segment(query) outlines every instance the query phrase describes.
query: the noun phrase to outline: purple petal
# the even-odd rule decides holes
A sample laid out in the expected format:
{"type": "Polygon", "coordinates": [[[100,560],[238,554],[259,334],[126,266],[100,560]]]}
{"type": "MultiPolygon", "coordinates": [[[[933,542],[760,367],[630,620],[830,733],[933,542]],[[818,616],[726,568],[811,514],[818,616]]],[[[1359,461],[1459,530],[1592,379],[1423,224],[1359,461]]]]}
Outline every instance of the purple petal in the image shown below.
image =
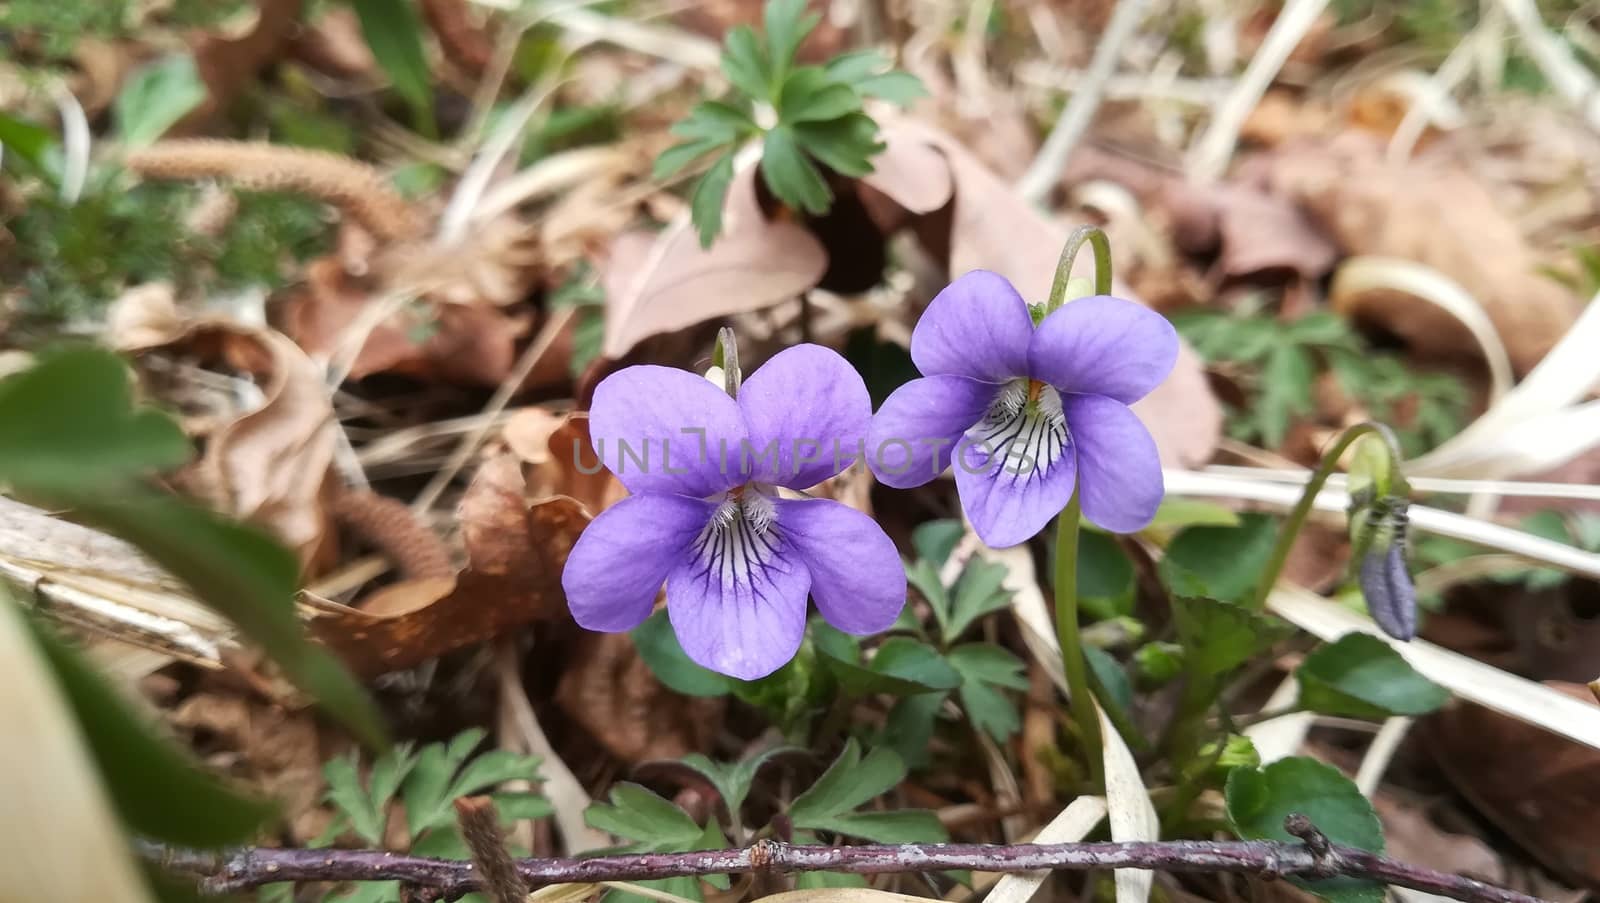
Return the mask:
{"type": "Polygon", "coordinates": [[[1028,354],[1030,375],[1056,387],[1063,393],[1103,395],[1129,405],[1148,394],[1169,375],[1177,359],[1179,344],[1175,328],[1160,314],[1133,302],[1109,296],[1095,296],[1073,300],[1045,318],[1033,335],[1028,354]]]}
{"type": "Polygon", "coordinates": [[[921,373],[928,376],[946,374],[996,382],[1027,374],[1028,347],[1034,329],[1025,301],[1005,278],[987,270],[973,270],[955,280],[936,295],[914,328],[911,341],[911,357],[921,373]]]}
{"type": "Polygon", "coordinates": [[[854,634],[869,634],[886,630],[897,618],[906,600],[906,579],[903,565],[893,542],[869,516],[836,501],[820,500],[778,501],[778,530],[810,572],[811,594],[824,618],[837,629],[854,634]]]}
{"type": "Polygon", "coordinates": [[[798,489],[811,487],[837,474],[856,460],[871,417],[871,400],[861,377],[838,353],[818,345],[804,344],[788,348],[771,358],[743,383],[737,400],[749,430],[749,447],[742,452],[754,480],[798,489]]]}
{"type": "Polygon", "coordinates": [[[686,559],[689,545],[705,526],[714,508],[710,503],[681,496],[653,493],[627,497],[597,516],[582,533],[568,557],[562,575],[562,585],[575,621],[585,629],[608,632],[627,631],[647,618],[667,573],[686,559]]]}
{"type": "Polygon", "coordinates": [[[1165,491],[1158,450],[1147,428],[1123,402],[1095,395],[1063,396],[1066,418],[1077,447],[1080,497],[1083,514],[1096,525],[1114,533],[1134,533],[1151,523],[1165,491]]]}
{"type": "Polygon", "coordinates": [[[794,657],[803,637],[810,578],[808,570],[771,530],[761,534],[737,531],[738,537],[724,535],[720,541],[697,542],[667,577],[668,615],[681,645],[691,659],[706,668],[741,679],[754,680],[775,671],[794,657]]]}
{"type": "Polygon", "coordinates": [[[990,547],[1000,548],[1019,544],[1038,534],[1065,506],[1071,498],[1077,471],[1073,447],[1063,424],[1054,428],[1036,417],[1013,416],[1002,422],[987,418],[967,433],[952,462],[961,503],[978,536],[990,547]]]}
{"type": "Polygon", "coordinates": [[[610,375],[596,388],[589,418],[591,441],[599,458],[631,492],[663,492],[700,497],[709,496],[743,482],[739,467],[739,447],[748,434],[736,401],[711,382],[687,371],[654,365],[636,365],[610,375]]]}
{"type": "Polygon", "coordinates": [[[997,386],[960,376],[938,375],[912,380],[896,389],[883,403],[867,431],[866,449],[868,464],[881,483],[896,488],[910,488],[930,482],[949,466],[954,447],[964,433],[981,419],[999,390],[997,386]]]}

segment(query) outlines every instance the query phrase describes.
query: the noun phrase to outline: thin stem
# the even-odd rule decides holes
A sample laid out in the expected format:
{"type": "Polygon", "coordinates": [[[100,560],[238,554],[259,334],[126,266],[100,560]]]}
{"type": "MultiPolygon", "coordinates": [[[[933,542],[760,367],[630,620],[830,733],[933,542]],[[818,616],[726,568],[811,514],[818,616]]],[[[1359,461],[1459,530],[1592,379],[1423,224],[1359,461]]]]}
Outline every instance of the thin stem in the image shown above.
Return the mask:
{"type": "MultiPolygon", "coordinates": [[[[745,848],[677,853],[624,854],[589,858],[516,859],[516,871],[530,886],[725,874],[827,871],[861,874],[913,873],[960,869],[1009,873],[1046,869],[1072,871],[1135,868],[1180,873],[1253,873],[1264,877],[1297,876],[1320,878],[1343,876],[1372,880],[1474,903],[1546,903],[1540,899],[1459,876],[1398,862],[1365,850],[1329,844],[1308,826],[1303,841],[1156,841],[994,845],[972,844],[927,844],[840,846],[795,846],[765,839],[745,848]]],[[[372,850],[246,848],[223,852],[185,850],[138,842],[138,851],[149,862],[199,878],[202,891],[217,896],[282,882],[400,881],[416,889],[422,898],[452,900],[482,888],[481,877],[470,861],[443,860],[372,850]]]]}
{"type": "Polygon", "coordinates": [[[1090,225],[1077,227],[1070,235],[1064,245],[1059,259],[1046,309],[1047,313],[1055,311],[1066,301],[1065,294],[1077,253],[1086,239],[1091,243],[1095,262],[1095,291],[1098,296],[1111,294],[1112,270],[1111,250],[1108,237],[1100,228],[1090,225]]]}
{"type": "Polygon", "coordinates": [[[1078,619],[1077,586],[1077,563],[1079,539],[1080,500],[1076,489],[1057,522],[1057,539],[1054,581],[1057,635],[1070,699],[1069,704],[1085,753],[1092,782],[1097,789],[1103,785],[1103,740],[1087,675],[1087,662],[1083,654],[1078,619]]]}
{"type": "Polygon", "coordinates": [[[1397,470],[1401,456],[1396,438],[1389,428],[1379,423],[1368,421],[1350,427],[1340,434],[1323,455],[1294,508],[1290,512],[1279,533],[1267,565],[1263,572],[1253,600],[1255,609],[1263,608],[1280,575],[1295,541],[1305,522],[1318,496],[1346,450],[1361,436],[1371,434],[1380,436],[1388,447],[1393,465],[1397,470]]]}

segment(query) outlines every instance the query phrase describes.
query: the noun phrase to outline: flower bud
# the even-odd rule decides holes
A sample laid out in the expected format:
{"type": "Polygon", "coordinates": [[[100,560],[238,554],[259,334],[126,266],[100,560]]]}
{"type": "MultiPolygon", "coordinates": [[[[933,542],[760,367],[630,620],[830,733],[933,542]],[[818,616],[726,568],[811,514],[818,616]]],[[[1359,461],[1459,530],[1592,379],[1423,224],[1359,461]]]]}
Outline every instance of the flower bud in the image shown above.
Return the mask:
{"type": "Polygon", "coordinates": [[[1415,636],[1417,622],[1415,590],[1405,560],[1406,537],[1409,523],[1407,511],[1408,503],[1403,497],[1385,496],[1376,498],[1352,498],[1350,521],[1353,558],[1359,562],[1358,580],[1370,614],[1383,631],[1396,639],[1408,641],[1415,636]]]}

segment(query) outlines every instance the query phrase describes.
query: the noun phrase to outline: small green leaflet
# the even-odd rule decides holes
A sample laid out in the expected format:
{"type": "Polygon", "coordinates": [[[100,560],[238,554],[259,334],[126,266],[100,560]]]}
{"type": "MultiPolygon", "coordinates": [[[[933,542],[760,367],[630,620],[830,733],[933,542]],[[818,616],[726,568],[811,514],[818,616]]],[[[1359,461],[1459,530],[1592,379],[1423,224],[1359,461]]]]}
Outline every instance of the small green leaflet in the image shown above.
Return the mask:
{"type": "Polygon", "coordinates": [[[820,627],[817,634],[820,659],[834,676],[843,691],[851,696],[861,696],[873,693],[907,695],[954,688],[961,684],[961,675],[933,648],[909,637],[895,636],[884,641],[866,665],[837,648],[824,648],[825,631],[820,627]]]}
{"type": "Polygon", "coordinates": [[[150,63],[136,70],[118,94],[113,105],[113,113],[119,135],[124,145],[133,148],[148,146],[206,99],[207,90],[198,73],[193,56],[186,54],[175,54],[150,63]]]}
{"type": "Polygon", "coordinates": [[[797,828],[826,831],[886,843],[947,840],[948,834],[933,813],[923,810],[900,810],[858,813],[852,810],[897,786],[906,775],[905,765],[897,754],[886,748],[875,749],[863,758],[860,748],[853,739],[848,741],[841,755],[815,784],[793,802],[789,810],[790,819],[797,828]]]}
{"type": "Polygon", "coordinates": [[[779,125],[767,133],[764,140],[760,170],[766,184],[776,197],[788,205],[812,214],[819,215],[826,212],[832,202],[832,193],[814,164],[802,151],[792,128],[786,125],[779,125]]]}
{"type": "Polygon", "coordinates": [[[358,18],[363,36],[376,61],[388,76],[395,90],[412,110],[415,128],[425,136],[432,136],[436,130],[434,111],[433,77],[427,61],[422,42],[422,24],[414,5],[410,0],[351,0],[358,18]]]}
{"type": "Polygon", "coordinates": [[[1013,702],[1000,689],[1024,690],[1028,687],[1024,663],[1009,651],[989,643],[974,643],[956,647],[947,653],[947,661],[963,677],[959,692],[962,707],[975,726],[1000,743],[1007,742],[1021,727],[1020,714],[1013,702]]]}
{"type": "Polygon", "coordinates": [[[1202,596],[1230,602],[1241,602],[1250,599],[1275,544],[1279,527],[1277,519],[1261,514],[1248,514],[1241,517],[1238,526],[1193,526],[1180,531],[1170,544],[1157,568],[1163,582],[1176,596],[1202,596]]]}
{"type": "Polygon", "coordinates": [[[1449,699],[1449,691],[1417,673],[1395,649],[1379,638],[1363,633],[1349,633],[1333,643],[1322,646],[1307,656],[1296,673],[1300,688],[1300,705],[1305,709],[1327,715],[1377,719],[1397,715],[1422,715],[1436,710],[1449,699]]]}
{"type": "Polygon", "coordinates": [[[691,219],[696,228],[702,248],[709,248],[721,231],[723,206],[734,176],[734,154],[731,150],[721,155],[708,171],[698,180],[691,197],[691,219]]]}
{"type": "Polygon", "coordinates": [[[716,763],[698,752],[684,757],[680,761],[709,779],[721,796],[730,813],[737,814],[743,803],[759,770],[775,756],[799,751],[797,747],[781,746],[768,749],[735,763],[716,763]]]}
{"type": "Polygon", "coordinates": [[[1202,597],[1173,599],[1173,611],[1179,639],[1184,648],[1186,665],[1194,672],[1208,676],[1217,676],[1232,670],[1290,633],[1287,625],[1235,604],[1202,597]]]}

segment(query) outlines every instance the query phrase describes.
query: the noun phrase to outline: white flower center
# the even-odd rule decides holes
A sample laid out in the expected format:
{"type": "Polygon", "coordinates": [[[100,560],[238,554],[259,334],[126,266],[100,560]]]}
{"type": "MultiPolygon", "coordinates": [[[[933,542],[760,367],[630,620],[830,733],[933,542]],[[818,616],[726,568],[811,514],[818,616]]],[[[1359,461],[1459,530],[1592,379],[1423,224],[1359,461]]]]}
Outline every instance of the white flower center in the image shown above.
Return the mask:
{"type": "Polygon", "coordinates": [[[1037,380],[1017,379],[1009,382],[1001,391],[981,421],[966,433],[966,440],[980,451],[1000,460],[1000,472],[995,477],[1017,483],[1043,477],[1069,451],[1071,440],[1059,393],[1053,388],[1037,380]]]}
{"type": "Polygon", "coordinates": [[[692,549],[706,579],[718,581],[725,591],[738,589],[753,590],[756,576],[775,556],[777,548],[777,509],[772,497],[754,484],[746,484],[723,494],[706,526],[696,539],[692,549]]]}

